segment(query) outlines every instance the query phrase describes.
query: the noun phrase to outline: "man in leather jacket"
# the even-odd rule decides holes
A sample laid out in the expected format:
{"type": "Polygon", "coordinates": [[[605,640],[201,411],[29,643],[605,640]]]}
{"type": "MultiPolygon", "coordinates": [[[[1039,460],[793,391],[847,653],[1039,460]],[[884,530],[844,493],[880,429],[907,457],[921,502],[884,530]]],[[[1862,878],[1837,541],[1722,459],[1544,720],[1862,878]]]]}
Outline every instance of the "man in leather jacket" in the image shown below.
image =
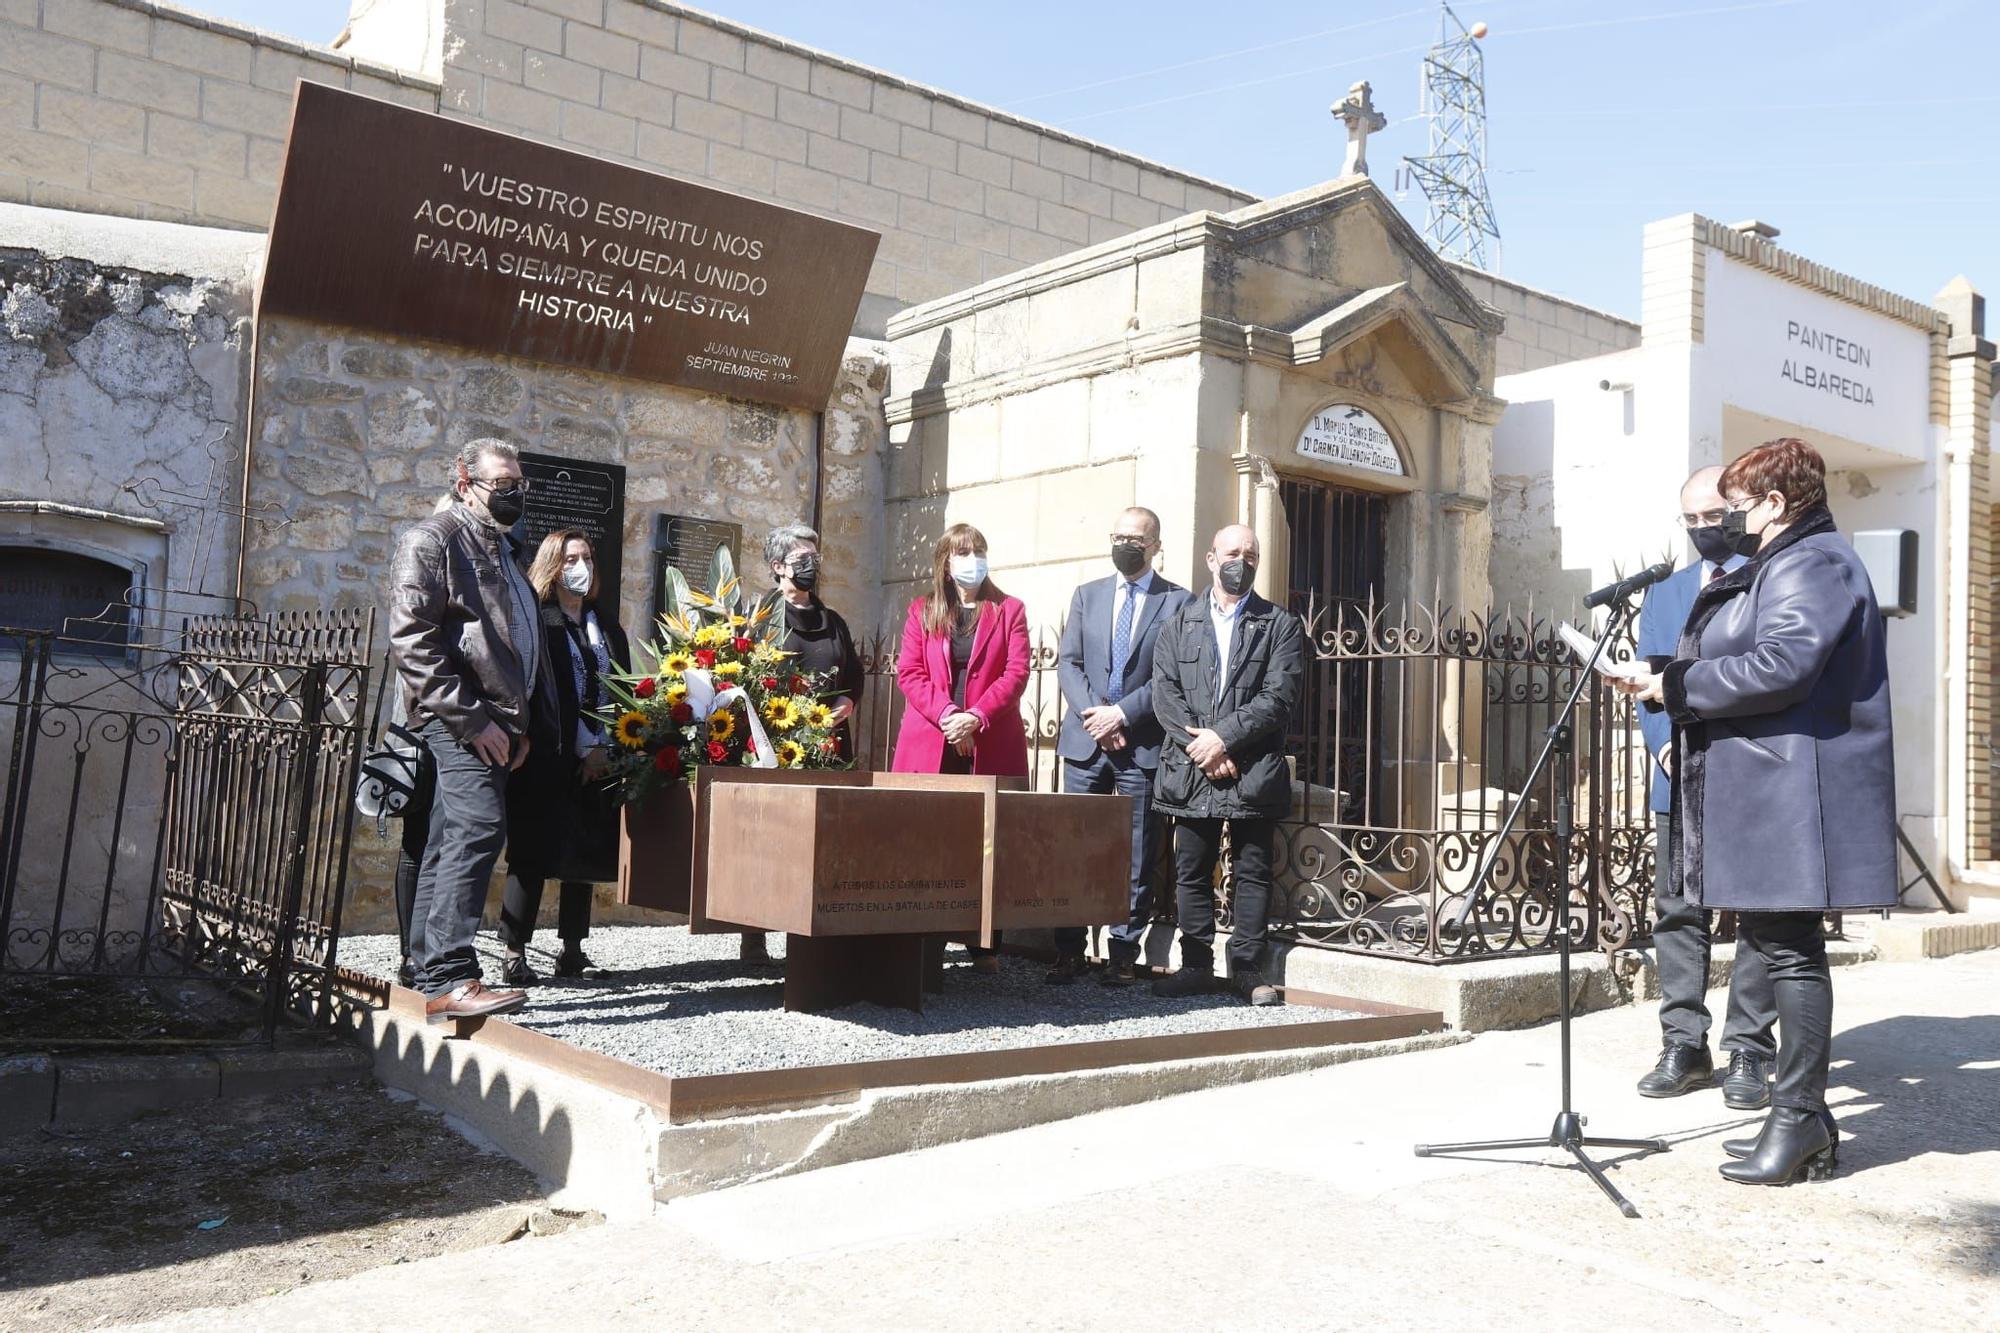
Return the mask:
{"type": "Polygon", "coordinates": [[[436,786],[429,832],[412,906],[408,945],[413,985],[428,996],[427,1015],[432,1023],[513,1011],[526,1003],[524,992],[491,990],[483,984],[474,940],[505,838],[505,792],[508,775],[526,759],[541,674],[542,636],[536,602],[509,530],[521,516],[525,487],[514,447],[490,437],[466,443],[454,461],[456,504],[413,525],[399,539],[390,587],[390,637],[405,714],[435,760],[436,786]]]}

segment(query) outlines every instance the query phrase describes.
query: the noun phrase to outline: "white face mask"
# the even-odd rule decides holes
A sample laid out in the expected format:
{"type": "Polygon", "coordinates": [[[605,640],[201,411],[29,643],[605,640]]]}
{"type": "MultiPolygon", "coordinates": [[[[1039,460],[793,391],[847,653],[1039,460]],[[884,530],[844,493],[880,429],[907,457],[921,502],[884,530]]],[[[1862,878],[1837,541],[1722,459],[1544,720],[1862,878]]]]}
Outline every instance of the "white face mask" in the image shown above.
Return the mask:
{"type": "Polygon", "coordinates": [[[988,560],[984,555],[959,553],[951,556],[950,567],[953,581],[964,588],[977,588],[987,580],[988,560]]]}
{"type": "Polygon", "coordinates": [[[589,595],[594,573],[591,563],[586,560],[579,560],[563,568],[562,583],[566,589],[579,596],[589,595]]]}

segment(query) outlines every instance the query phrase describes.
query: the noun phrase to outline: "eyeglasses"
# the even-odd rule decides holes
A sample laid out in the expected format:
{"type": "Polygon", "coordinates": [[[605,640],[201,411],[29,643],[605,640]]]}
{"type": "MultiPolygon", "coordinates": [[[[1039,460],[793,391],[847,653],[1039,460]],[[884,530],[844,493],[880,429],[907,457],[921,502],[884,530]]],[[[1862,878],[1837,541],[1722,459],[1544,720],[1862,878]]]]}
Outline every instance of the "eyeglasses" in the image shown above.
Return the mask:
{"type": "Polygon", "coordinates": [[[1728,512],[1727,508],[1692,512],[1684,512],[1679,515],[1679,521],[1684,528],[1690,529],[1716,526],[1723,522],[1728,512]]]}
{"type": "Polygon", "coordinates": [[[1113,545],[1125,545],[1137,547],[1142,549],[1153,544],[1151,539],[1135,536],[1128,534],[1114,532],[1108,535],[1113,545]]]}
{"type": "Polygon", "coordinates": [[[525,478],[508,478],[492,479],[474,478],[469,484],[485,488],[490,495],[497,496],[519,495],[524,496],[531,492],[531,482],[525,478]]]}

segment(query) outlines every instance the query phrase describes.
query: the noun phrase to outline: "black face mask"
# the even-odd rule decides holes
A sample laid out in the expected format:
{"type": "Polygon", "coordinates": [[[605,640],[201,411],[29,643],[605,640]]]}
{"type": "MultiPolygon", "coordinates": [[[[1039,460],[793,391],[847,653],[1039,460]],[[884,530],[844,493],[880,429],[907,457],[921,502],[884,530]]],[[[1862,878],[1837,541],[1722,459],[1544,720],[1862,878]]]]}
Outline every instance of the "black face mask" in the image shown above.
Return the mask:
{"type": "Polygon", "coordinates": [[[1753,555],[1760,547],[1763,533],[1751,533],[1747,531],[1747,511],[1730,510],[1716,530],[1727,543],[1733,553],[1748,556],[1753,555]]]}
{"type": "Polygon", "coordinates": [[[1118,572],[1128,578],[1136,577],[1146,568],[1147,562],[1145,551],[1142,545],[1123,542],[1114,542],[1111,548],[1111,559],[1118,572]]]}
{"type": "Polygon", "coordinates": [[[1220,585],[1224,592],[1233,597],[1240,596],[1249,591],[1253,583],[1257,567],[1254,563],[1241,559],[1232,559],[1221,563],[1217,571],[1220,585]]]}
{"type": "Polygon", "coordinates": [[[521,519],[525,510],[525,496],[518,491],[506,493],[497,493],[489,491],[485,498],[485,506],[494,523],[503,528],[511,528],[521,519]]]}
{"type": "Polygon", "coordinates": [[[1689,539],[1702,559],[1718,566],[1724,563],[1735,554],[1735,547],[1721,525],[1688,528],[1689,539]]]}
{"type": "Polygon", "coordinates": [[[804,556],[794,561],[789,568],[789,576],[794,586],[800,590],[810,592],[816,587],[821,564],[816,556],[804,556]]]}

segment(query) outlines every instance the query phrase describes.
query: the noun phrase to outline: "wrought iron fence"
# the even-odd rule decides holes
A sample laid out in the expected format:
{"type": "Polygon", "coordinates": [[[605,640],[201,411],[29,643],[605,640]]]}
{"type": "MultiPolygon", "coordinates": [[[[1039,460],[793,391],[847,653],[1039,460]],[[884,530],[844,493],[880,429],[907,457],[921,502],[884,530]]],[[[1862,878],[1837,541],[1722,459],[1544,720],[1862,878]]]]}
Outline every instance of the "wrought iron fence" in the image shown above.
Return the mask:
{"type": "MultiPolygon", "coordinates": [[[[1301,944],[1438,963],[1553,950],[1561,926],[1579,947],[1617,948],[1649,935],[1655,840],[1647,793],[1651,766],[1630,701],[1595,682],[1578,720],[1572,791],[1575,826],[1567,891],[1555,892],[1550,824],[1558,775],[1550,773],[1527,792],[1520,789],[1547,728],[1580,669],[1550,622],[1506,615],[1461,615],[1435,607],[1400,616],[1374,606],[1345,604],[1306,616],[1311,652],[1303,701],[1286,740],[1295,776],[1293,809],[1280,823],[1274,857],[1273,929],[1301,944]],[[1504,846],[1495,835],[1516,800],[1527,804],[1504,846]]],[[[1059,631],[1043,630],[1031,637],[1031,673],[1021,709],[1030,744],[1030,778],[1038,791],[1061,787],[1055,744],[1066,709],[1056,676],[1059,631]]],[[[875,769],[889,766],[904,703],[894,684],[897,641],[884,637],[862,649],[868,682],[857,716],[858,761],[875,769]]],[[[1629,634],[1612,656],[1631,658],[1629,634]]],[[[1171,913],[1170,894],[1159,894],[1163,915],[1171,913]]]]}
{"type": "MultiPolygon", "coordinates": [[[[104,1005],[101,1038],[140,1039],[181,1031],[171,1020],[188,1016],[218,987],[255,996],[254,1032],[268,1041],[285,1006],[324,1002],[331,986],[345,886],[352,789],[360,750],[373,621],[370,611],[264,616],[244,608],[231,614],[187,617],[171,633],[138,635],[121,655],[105,656],[101,634],[71,622],[60,631],[0,628],[0,974],[18,1010],[59,1018],[58,1007],[35,1003],[53,985],[93,981],[124,988],[125,999],[104,1005]],[[143,1021],[121,1027],[117,1018],[135,1012],[143,1021]],[[129,1006],[141,991],[160,1003],[129,1006]]],[[[9,1041],[40,1036],[17,1015],[9,1041]]]]}

